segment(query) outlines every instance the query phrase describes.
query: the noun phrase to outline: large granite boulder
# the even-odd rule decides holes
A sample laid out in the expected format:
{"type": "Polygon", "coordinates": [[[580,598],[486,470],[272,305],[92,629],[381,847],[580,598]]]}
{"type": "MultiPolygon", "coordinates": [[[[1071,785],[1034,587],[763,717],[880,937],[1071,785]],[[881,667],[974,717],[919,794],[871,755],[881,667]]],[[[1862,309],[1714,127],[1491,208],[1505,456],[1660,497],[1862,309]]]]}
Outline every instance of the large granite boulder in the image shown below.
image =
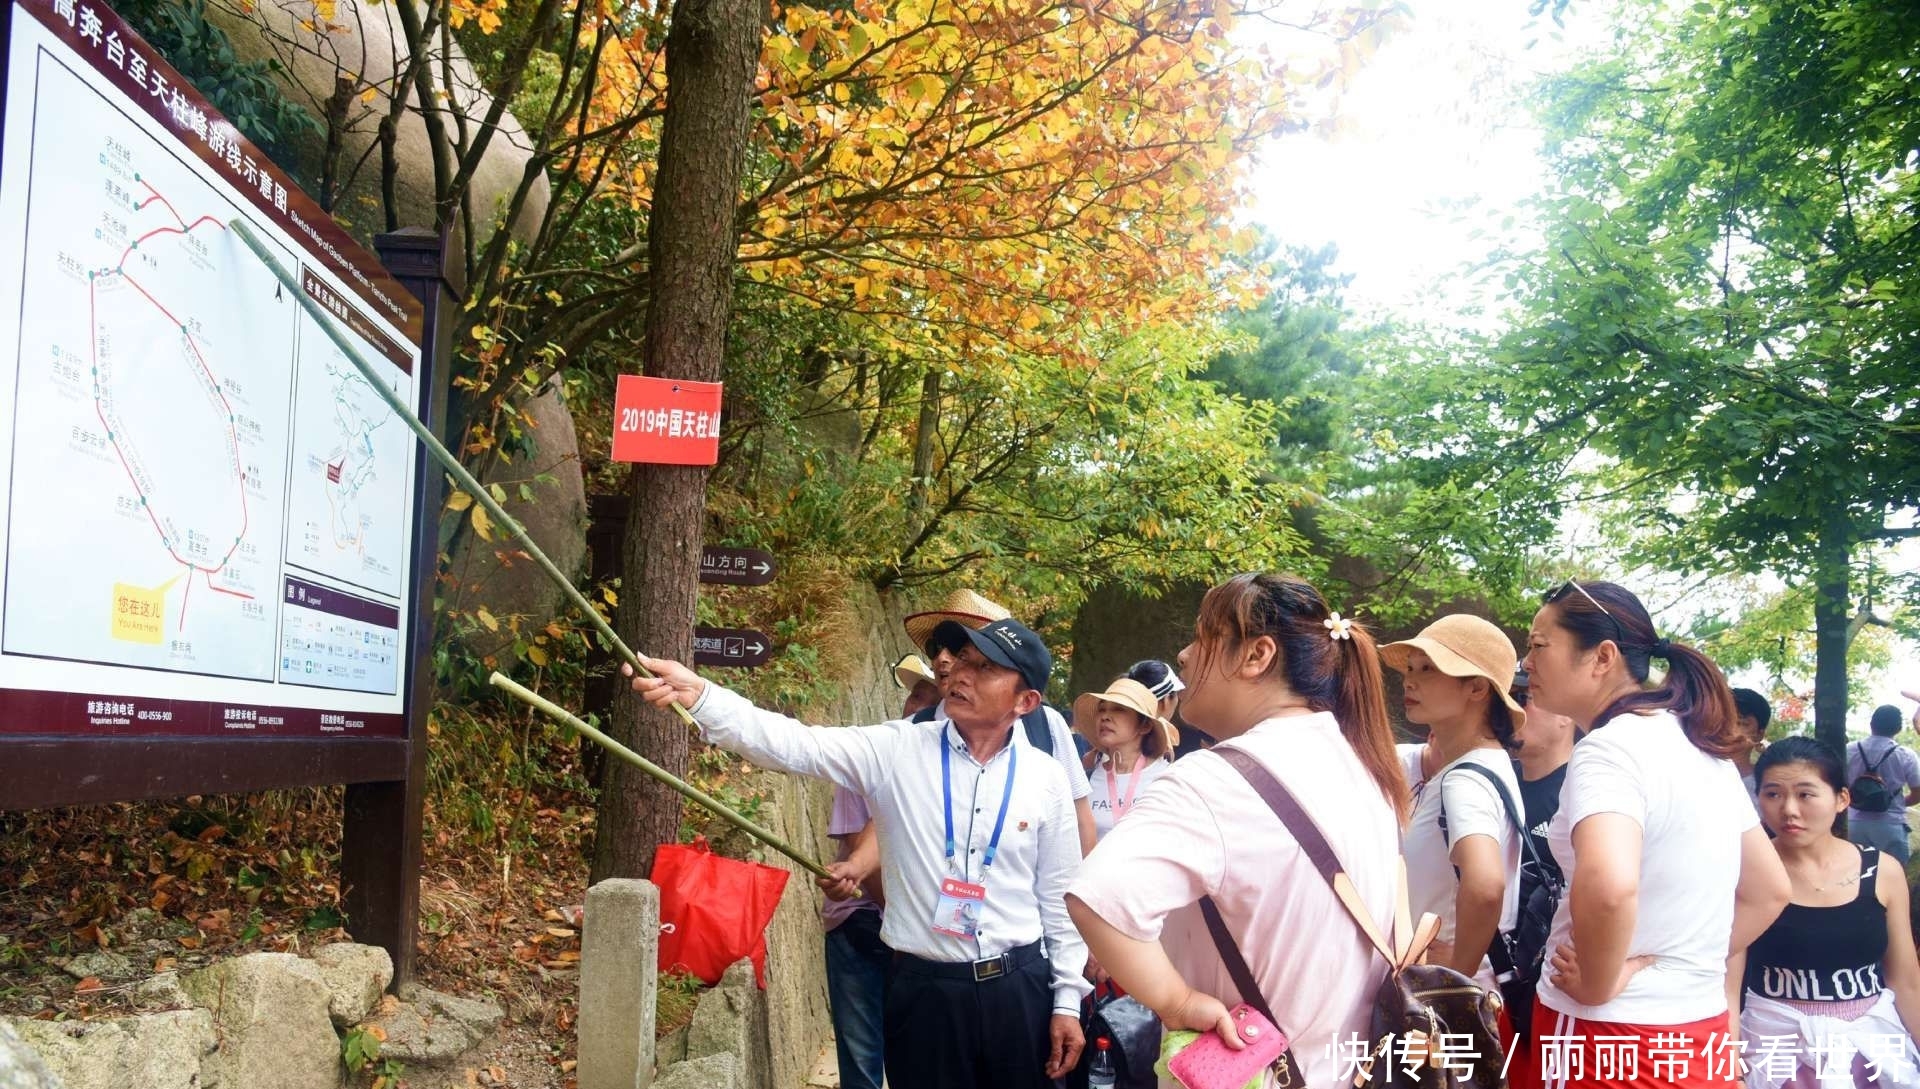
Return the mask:
{"type": "MultiPolygon", "coordinates": [[[[318,118],[327,118],[342,80],[347,84],[343,110],[339,110],[340,162],[345,170],[361,162],[334,203],[334,211],[364,235],[380,225],[380,157],[367,151],[377,142],[380,121],[389,111],[398,76],[410,63],[397,0],[337,0],[330,23],[314,19],[315,6],[216,0],[207,7],[208,19],[227,33],[241,60],[275,59],[290,97],[318,118]]],[[[471,181],[478,241],[492,233],[491,224],[521,183],[531,156],[531,142],[511,110],[503,112],[471,181]]],[[[401,226],[433,226],[434,168],[425,122],[412,104],[401,116],[398,131],[396,194],[401,226]]],[[[465,115],[468,132],[479,132],[494,103],[456,42],[447,57],[435,57],[429,69],[445,128],[453,133],[456,114],[465,115]]],[[[542,173],[511,228],[521,241],[529,240],[545,213],[550,185],[542,173]]],[[[311,153],[318,162],[323,142],[315,139],[311,153]]]]}
{"type": "Polygon", "coordinates": [[[337,1089],[344,1072],[340,1041],[329,1014],[331,994],[319,965],[290,953],[253,953],[183,976],[180,987],[193,1001],[211,1012],[220,1044],[206,1064],[208,1082],[222,1089],[337,1089]]]}
{"type": "MultiPolygon", "coordinates": [[[[485,484],[500,483],[508,498],[503,505],[562,572],[577,580],[587,560],[587,501],[576,430],[557,377],[533,397],[518,404],[522,426],[532,439],[533,452],[508,462],[492,461],[476,473],[485,484]],[[525,482],[531,498],[522,498],[518,489],[525,482]]],[[[521,616],[521,631],[538,629],[566,610],[561,590],[530,560],[519,555],[520,545],[498,528],[489,542],[464,526],[449,551],[448,573],[454,584],[447,591],[448,608],[470,610],[484,606],[495,617],[521,616]]],[[[504,622],[496,632],[480,628],[464,637],[469,649],[481,655],[500,653],[514,638],[504,622]]]]}
{"type": "Polygon", "coordinates": [[[216,1048],[214,1020],[207,1010],[180,1010],[92,1021],[12,1020],[11,1031],[45,1062],[36,1072],[30,1061],[15,1064],[10,1074],[6,1022],[0,1020],[0,1088],[22,1089],[211,1089],[203,1067],[216,1048]]]}
{"type": "Polygon", "coordinates": [[[329,1013],[333,1024],[338,1028],[345,1029],[362,1021],[370,1014],[393,979],[394,970],[390,954],[382,947],[342,942],[326,945],[314,951],[313,958],[329,991],[329,1013]]]}

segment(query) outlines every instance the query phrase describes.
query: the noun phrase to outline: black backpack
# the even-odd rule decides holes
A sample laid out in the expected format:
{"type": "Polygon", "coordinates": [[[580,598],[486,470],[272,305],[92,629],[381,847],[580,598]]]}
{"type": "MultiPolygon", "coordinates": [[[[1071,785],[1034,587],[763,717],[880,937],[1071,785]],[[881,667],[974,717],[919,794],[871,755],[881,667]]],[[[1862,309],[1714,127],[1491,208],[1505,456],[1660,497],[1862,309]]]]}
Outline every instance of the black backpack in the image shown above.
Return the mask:
{"type": "MultiPolygon", "coordinates": [[[[1046,715],[1049,704],[1043,703],[1033,711],[1021,717],[1029,743],[1033,747],[1051,755],[1054,752],[1052,730],[1046,715]]],[[[924,722],[933,720],[937,709],[937,705],[915,713],[909,721],[924,722]]]]}
{"type": "Polygon", "coordinates": [[[1117,1089],[1157,1089],[1159,1082],[1153,1067],[1161,1049],[1162,1026],[1157,1016],[1136,999],[1113,993],[1103,986],[1096,989],[1083,1011],[1084,1048],[1076,1068],[1065,1077],[1067,1089],[1086,1089],[1097,1038],[1107,1037],[1111,1044],[1109,1054],[1115,1068],[1117,1089]]]}
{"type": "Polygon", "coordinates": [[[1863,764],[1863,773],[1854,779],[1849,787],[1852,807],[1862,812],[1875,813],[1887,812],[1893,807],[1894,796],[1877,770],[1894,754],[1897,743],[1890,746],[1878,762],[1868,762],[1862,742],[1856,742],[1863,764]]]}
{"type": "MultiPolygon", "coordinates": [[[[1500,798],[1510,823],[1520,837],[1525,855],[1515,929],[1498,932],[1487,954],[1495,972],[1510,1023],[1518,1039],[1528,1038],[1534,997],[1543,966],[1554,916],[1564,891],[1564,878],[1557,878],[1558,870],[1543,864],[1516,804],[1497,775],[1483,765],[1463,762],[1455,770],[1472,771],[1487,780],[1500,798]],[[1540,878],[1529,886],[1524,876],[1530,870],[1540,878]]],[[[1444,839],[1450,843],[1443,801],[1439,820],[1444,839]]]]}

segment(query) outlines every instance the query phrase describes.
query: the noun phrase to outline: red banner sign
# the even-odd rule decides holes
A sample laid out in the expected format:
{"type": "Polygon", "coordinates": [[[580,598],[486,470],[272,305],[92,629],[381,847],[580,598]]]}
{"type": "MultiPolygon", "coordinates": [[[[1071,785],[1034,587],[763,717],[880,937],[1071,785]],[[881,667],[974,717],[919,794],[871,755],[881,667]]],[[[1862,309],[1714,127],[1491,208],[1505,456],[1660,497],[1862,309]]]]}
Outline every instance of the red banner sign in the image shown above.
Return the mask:
{"type": "Polygon", "coordinates": [[[616,461],[682,465],[714,465],[717,461],[722,392],[722,384],[627,375],[620,375],[616,390],[612,459],[616,461]]]}

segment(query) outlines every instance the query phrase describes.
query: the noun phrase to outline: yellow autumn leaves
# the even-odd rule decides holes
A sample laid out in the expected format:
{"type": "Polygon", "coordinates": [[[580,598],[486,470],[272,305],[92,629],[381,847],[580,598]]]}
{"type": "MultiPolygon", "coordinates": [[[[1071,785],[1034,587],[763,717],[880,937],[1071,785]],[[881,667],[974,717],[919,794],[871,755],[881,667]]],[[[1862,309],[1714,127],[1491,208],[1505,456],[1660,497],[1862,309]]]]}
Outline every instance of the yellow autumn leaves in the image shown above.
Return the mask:
{"type": "MultiPolygon", "coordinates": [[[[1217,281],[1222,256],[1239,246],[1231,222],[1245,195],[1245,168],[1254,146],[1292,120],[1287,90],[1298,83],[1278,62],[1236,40],[1232,4],[1139,0],[856,0],[846,4],[778,4],[773,8],[757,77],[756,125],[741,199],[739,273],[811,305],[860,315],[891,341],[909,338],[931,352],[1041,353],[1088,363],[1092,333],[1152,317],[1167,321],[1214,308],[1245,285],[1217,281]]],[[[658,114],[665,101],[665,0],[652,7],[609,7],[589,35],[619,34],[599,63],[584,122],[593,128],[632,124],[625,140],[578,157],[572,176],[643,212],[649,206],[658,114]]],[[[456,20],[494,27],[504,0],[453,0],[456,20]]],[[[1303,13],[1336,39],[1349,13],[1303,13]]]]}

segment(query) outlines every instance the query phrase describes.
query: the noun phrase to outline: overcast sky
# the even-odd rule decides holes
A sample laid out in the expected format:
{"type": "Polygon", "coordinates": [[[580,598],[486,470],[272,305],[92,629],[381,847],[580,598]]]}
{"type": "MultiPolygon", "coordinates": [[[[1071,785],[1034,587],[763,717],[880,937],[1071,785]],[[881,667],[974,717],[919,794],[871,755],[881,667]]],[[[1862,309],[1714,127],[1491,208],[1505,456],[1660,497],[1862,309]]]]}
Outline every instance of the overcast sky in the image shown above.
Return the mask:
{"type": "Polygon", "coordinates": [[[1255,203],[1250,216],[1290,243],[1339,245],[1340,266],[1355,277],[1349,298],[1358,305],[1400,311],[1416,309],[1445,314],[1491,300],[1490,293],[1460,278],[1461,268],[1485,256],[1504,219],[1544,181],[1536,155],[1538,138],[1523,96],[1535,77],[1562,67],[1580,50],[1606,38],[1606,1],[1575,3],[1563,27],[1526,15],[1526,0],[1411,0],[1412,17],[1401,23],[1344,90],[1332,123],[1279,139],[1260,159],[1254,174],[1255,203]],[[1476,228],[1493,233],[1476,240],[1476,228]]]}

